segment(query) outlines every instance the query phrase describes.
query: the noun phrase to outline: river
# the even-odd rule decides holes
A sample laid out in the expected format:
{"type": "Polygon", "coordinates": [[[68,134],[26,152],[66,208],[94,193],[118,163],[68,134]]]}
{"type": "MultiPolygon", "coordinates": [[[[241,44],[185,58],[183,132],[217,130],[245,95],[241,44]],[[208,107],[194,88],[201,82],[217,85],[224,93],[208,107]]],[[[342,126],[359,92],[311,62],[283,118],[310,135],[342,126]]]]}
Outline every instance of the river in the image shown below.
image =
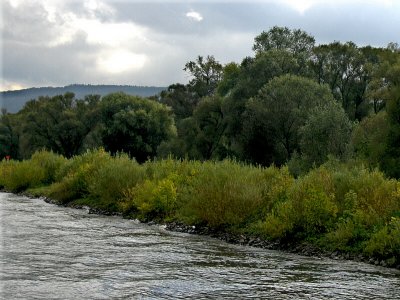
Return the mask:
{"type": "Polygon", "coordinates": [[[298,255],[230,244],[211,238],[167,231],[161,226],[151,226],[118,217],[91,215],[87,211],[61,207],[47,203],[40,199],[33,199],[6,193],[0,193],[1,240],[0,255],[0,299],[216,299],[400,299],[400,271],[356,262],[304,257],[298,255]]]}

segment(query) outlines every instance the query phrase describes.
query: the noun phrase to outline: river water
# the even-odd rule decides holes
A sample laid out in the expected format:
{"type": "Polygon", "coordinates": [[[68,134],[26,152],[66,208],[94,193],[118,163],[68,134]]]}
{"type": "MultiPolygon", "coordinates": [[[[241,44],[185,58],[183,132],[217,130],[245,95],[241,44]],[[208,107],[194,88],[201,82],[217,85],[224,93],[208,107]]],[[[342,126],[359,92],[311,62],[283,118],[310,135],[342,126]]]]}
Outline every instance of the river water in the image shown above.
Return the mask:
{"type": "Polygon", "coordinates": [[[33,199],[0,192],[1,241],[0,254],[0,299],[220,299],[391,299],[400,299],[400,271],[354,262],[304,257],[297,255],[249,247],[228,244],[211,238],[167,231],[161,226],[151,226],[117,217],[90,215],[86,211],[62,207],[46,203],[40,199],[33,199]]]}

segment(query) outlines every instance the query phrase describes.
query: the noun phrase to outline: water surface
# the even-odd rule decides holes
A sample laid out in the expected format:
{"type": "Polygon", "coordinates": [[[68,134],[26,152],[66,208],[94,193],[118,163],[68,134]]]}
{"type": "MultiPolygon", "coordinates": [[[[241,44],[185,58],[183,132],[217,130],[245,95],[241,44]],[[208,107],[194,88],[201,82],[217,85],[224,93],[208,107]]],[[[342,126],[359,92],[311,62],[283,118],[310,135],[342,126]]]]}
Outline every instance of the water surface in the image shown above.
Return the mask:
{"type": "Polygon", "coordinates": [[[400,271],[355,262],[313,258],[280,252],[228,244],[211,238],[167,231],[161,226],[151,226],[117,217],[90,215],[86,211],[62,207],[46,203],[40,199],[33,199],[0,192],[1,243],[0,252],[0,298],[5,299],[189,299],[242,299],[246,298],[287,299],[400,299],[400,271]]]}

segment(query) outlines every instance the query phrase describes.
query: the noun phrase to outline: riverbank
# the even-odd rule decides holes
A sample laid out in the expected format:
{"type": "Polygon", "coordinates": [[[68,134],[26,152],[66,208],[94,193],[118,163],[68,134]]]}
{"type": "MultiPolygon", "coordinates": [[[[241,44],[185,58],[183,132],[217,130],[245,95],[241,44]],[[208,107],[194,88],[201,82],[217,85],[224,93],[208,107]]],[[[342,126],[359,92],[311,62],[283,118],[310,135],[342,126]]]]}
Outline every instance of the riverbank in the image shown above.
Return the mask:
{"type": "Polygon", "coordinates": [[[0,187],[15,193],[24,192],[36,197],[44,197],[55,204],[73,207],[88,207],[89,213],[108,214],[117,214],[127,218],[138,219],[145,223],[165,224],[169,230],[208,235],[233,243],[287,251],[307,255],[358,260],[388,267],[400,268],[400,182],[386,178],[381,172],[365,169],[361,164],[346,165],[332,161],[298,178],[294,178],[285,167],[281,168],[271,167],[265,168],[248,165],[230,160],[219,162],[205,162],[167,159],[139,164],[124,155],[113,157],[101,149],[85,153],[68,160],[51,152],[38,152],[29,160],[21,162],[3,161],[0,165],[0,187]]]}

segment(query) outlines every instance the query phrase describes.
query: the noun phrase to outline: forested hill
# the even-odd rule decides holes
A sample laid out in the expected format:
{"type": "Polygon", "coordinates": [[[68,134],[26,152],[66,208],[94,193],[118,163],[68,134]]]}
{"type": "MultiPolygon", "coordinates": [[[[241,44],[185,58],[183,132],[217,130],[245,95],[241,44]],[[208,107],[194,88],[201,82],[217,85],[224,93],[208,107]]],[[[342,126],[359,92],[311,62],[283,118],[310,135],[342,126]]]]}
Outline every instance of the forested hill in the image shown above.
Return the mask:
{"type": "Polygon", "coordinates": [[[22,108],[27,101],[38,98],[40,96],[53,96],[63,94],[67,92],[73,92],[78,99],[90,94],[97,94],[103,96],[115,92],[123,92],[128,94],[146,97],[156,95],[166,88],[160,87],[134,86],[126,85],[92,85],[74,84],[63,87],[50,87],[30,88],[21,90],[0,92],[0,100],[1,108],[5,108],[9,113],[16,113],[22,108]]]}

